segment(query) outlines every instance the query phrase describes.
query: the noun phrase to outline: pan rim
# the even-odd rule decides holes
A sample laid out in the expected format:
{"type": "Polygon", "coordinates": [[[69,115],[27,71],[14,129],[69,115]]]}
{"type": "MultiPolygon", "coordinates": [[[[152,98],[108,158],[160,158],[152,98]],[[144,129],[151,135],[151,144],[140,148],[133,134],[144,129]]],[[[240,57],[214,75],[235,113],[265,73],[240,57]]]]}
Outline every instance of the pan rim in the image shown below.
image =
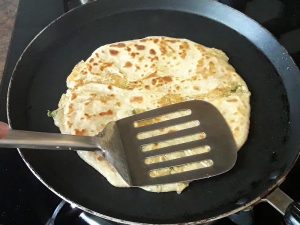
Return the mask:
{"type": "MultiPolygon", "coordinates": [[[[85,5],[71,10],[55,19],[39,32],[30,42],[23,51],[15,65],[11,78],[9,82],[8,90],[7,95],[7,104],[6,108],[8,121],[10,127],[12,123],[9,111],[10,105],[9,97],[10,99],[11,88],[14,78],[15,71],[17,70],[18,65],[26,51],[38,37],[50,27],[54,25],[58,21],[75,12],[89,5],[96,4],[100,4],[96,0],[95,2],[91,2],[85,5]]],[[[36,171],[31,166],[26,160],[23,154],[21,149],[17,149],[22,159],[35,176],[50,190],[58,196],[66,201],[66,202],[74,204],[79,208],[87,212],[92,214],[115,222],[135,224],[150,224],[148,223],[143,223],[119,219],[102,214],[87,208],[65,197],[59,193],[55,191],[55,189],[44,181],[36,171]]],[[[225,10],[230,10],[244,19],[249,21],[253,25],[257,26],[261,32],[265,35],[269,36],[273,42],[281,49],[279,49],[287,58],[293,67],[296,73],[300,74],[299,70],[293,60],[288,53],[279,43],[269,31],[259,24],[254,20],[248,17],[242,13],[230,7],[225,5],[218,2],[207,0],[203,0],[200,4],[212,4],[210,6],[228,8],[225,10]]],[[[267,190],[258,197],[248,202],[244,205],[233,210],[217,216],[192,222],[182,223],[185,224],[191,224],[207,222],[219,219],[227,216],[242,210],[260,201],[262,197],[268,194],[272,190],[276,188],[284,177],[288,174],[295,164],[300,152],[298,152],[298,156],[294,160],[289,166],[283,174],[279,175],[274,184],[267,190]]],[[[200,15],[221,23],[223,25],[228,27],[239,33],[245,37],[253,44],[255,44],[255,42],[242,34],[235,28],[226,24],[225,20],[221,22],[217,19],[216,15],[209,16],[201,14],[195,14],[200,15]]],[[[163,10],[170,10],[189,13],[194,14],[197,9],[193,9],[182,8],[177,10],[168,5],[167,7],[163,8],[163,10]]],[[[112,15],[124,12],[124,9],[114,11],[112,15]]],[[[147,6],[143,8],[137,7],[132,10],[147,10],[147,6]]],[[[278,68],[272,63],[275,69],[278,71],[278,68]]],[[[259,50],[264,51],[256,45],[255,45],[259,50]]],[[[271,59],[267,56],[266,56],[269,60],[271,59]]],[[[132,2],[138,2],[133,0],[132,2]]]]}

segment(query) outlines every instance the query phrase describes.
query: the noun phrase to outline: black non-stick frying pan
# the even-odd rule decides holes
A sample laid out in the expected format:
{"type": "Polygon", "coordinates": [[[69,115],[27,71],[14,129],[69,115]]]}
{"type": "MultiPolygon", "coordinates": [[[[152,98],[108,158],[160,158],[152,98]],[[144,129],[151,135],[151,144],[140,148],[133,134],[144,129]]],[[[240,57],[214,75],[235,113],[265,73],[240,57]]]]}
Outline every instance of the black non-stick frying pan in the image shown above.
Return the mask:
{"type": "MultiPolygon", "coordinates": [[[[136,188],[114,188],[97,172],[83,161],[73,152],[20,151],[21,156],[32,171],[47,187],[67,201],[75,204],[80,208],[96,215],[119,222],[154,223],[163,224],[197,222],[206,222],[226,216],[246,208],[262,199],[282,182],[296,160],[299,153],[300,141],[300,73],[285,49],[265,29],[244,15],[233,9],[214,1],[200,0],[101,0],[70,11],[52,23],[35,38],[24,51],[17,64],[10,84],[7,107],[10,125],[16,129],[53,132],[58,132],[51,119],[46,116],[47,109],[55,109],[60,97],[66,90],[65,81],[75,64],[86,58],[98,47],[108,43],[139,38],[152,35],[162,35],[187,39],[224,50],[228,55],[231,63],[246,82],[251,92],[251,124],[248,140],[239,152],[237,163],[231,171],[219,176],[194,182],[182,194],[170,193],[152,193],[136,188]]],[[[294,202],[287,212],[296,217],[298,205],[294,202]]],[[[278,190],[271,195],[271,201],[276,202],[275,194],[282,193],[278,190]]],[[[278,206],[283,212],[289,202],[278,206]]]]}

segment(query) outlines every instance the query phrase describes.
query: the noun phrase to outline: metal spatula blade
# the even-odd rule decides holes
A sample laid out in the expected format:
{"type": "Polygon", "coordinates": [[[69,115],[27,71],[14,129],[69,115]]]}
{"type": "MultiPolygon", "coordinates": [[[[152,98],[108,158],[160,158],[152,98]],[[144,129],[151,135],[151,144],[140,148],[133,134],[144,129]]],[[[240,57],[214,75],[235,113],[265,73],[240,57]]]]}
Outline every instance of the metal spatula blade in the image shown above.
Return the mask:
{"type": "Polygon", "coordinates": [[[10,130],[7,136],[0,140],[0,147],[57,150],[75,150],[98,151],[111,163],[130,186],[141,186],[163,184],[207,178],[221,174],[229,170],[234,166],[237,156],[237,148],[230,129],[224,118],[216,108],[209,103],[203,101],[193,100],[164,107],[139,114],[109,123],[101,133],[94,137],[88,137],[48,133],[14,130],[10,130]]]}
{"type": "Polygon", "coordinates": [[[114,134],[118,134],[119,138],[113,137],[121,141],[119,144],[123,149],[112,154],[112,159],[120,159],[116,161],[111,161],[130,186],[139,186],[163,184],[207,178],[221,174],[229,170],[234,166],[237,156],[237,147],[230,129],[220,112],[212,105],[204,101],[193,100],[168,106],[132,116],[115,122],[114,134]],[[149,137],[142,139],[138,139],[138,135],[153,130],[161,130],[164,128],[188,122],[190,121],[199,121],[198,126],[164,134],[149,137]],[[148,164],[145,162],[151,157],[155,157],[160,155],[162,158],[167,154],[185,151],[187,154],[198,147],[208,147],[209,151],[205,153],[176,158],[172,160],[160,160],[160,162],[148,164]],[[176,139],[180,142],[180,137],[186,137],[205,133],[205,138],[186,142],[149,151],[143,151],[143,147],[153,143],[161,143],[176,139]],[[165,115],[169,115],[175,112],[184,112],[186,111],[191,113],[164,121],[147,124],[147,119],[155,118],[165,115]],[[206,167],[192,170],[185,166],[194,163],[200,162],[206,167]],[[159,171],[165,175],[153,177],[153,175],[159,171]],[[135,127],[139,120],[142,125],[135,127]],[[186,172],[179,172],[183,170],[186,172]]]}

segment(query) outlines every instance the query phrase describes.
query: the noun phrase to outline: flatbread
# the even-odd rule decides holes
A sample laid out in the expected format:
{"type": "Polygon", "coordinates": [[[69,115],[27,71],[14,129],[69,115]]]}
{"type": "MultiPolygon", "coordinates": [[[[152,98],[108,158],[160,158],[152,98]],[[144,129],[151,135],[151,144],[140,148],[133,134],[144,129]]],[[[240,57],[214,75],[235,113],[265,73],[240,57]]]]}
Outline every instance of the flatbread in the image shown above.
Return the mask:
{"type": "MultiPolygon", "coordinates": [[[[209,48],[186,39],[182,39],[166,37],[147,37],[147,38],[116,43],[105,45],[95,50],[88,59],[77,64],[67,79],[68,90],[61,97],[58,108],[55,112],[54,121],[62,133],[67,134],[93,136],[101,132],[107,123],[138,113],[171,104],[194,99],[204,100],[213,104],[223,115],[230,127],[238,148],[242,146],[247,138],[249,128],[250,106],[250,93],[246,84],[229,63],[226,54],[220,50],[213,48],[209,48]]],[[[128,187],[127,184],[110,164],[96,152],[77,151],[80,157],[104,176],[113,185],[117,187],[128,187]]],[[[179,193],[188,186],[188,182],[141,187],[147,191],[158,192],[176,191],[179,193]]]]}

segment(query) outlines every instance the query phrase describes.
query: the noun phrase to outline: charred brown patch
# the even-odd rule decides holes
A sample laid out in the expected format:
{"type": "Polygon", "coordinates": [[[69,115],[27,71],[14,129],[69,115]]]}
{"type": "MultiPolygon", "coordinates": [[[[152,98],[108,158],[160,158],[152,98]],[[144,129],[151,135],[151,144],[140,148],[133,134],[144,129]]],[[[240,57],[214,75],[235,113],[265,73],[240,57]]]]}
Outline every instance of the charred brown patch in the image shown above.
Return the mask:
{"type": "Polygon", "coordinates": [[[152,79],[152,83],[153,85],[158,84],[160,86],[167,83],[172,82],[172,77],[168,76],[163,76],[165,77],[159,77],[152,79]]]}
{"type": "Polygon", "coordinates": [[[195,81],[193,80],[197,80],[197,76],[193,76],[192,75],[191,80],[195,81]]]}
{"type": "Polygon", "coordinates": [[[99,115],[100,116],[108,116],[113,115],[113,111],[111,110],[107,110],[109,111],[100,112],[99,115]]]}
{"type": "Polygon", "coordinates": [[[130,100],[130,102],[135,103],[142,103],[143,101],[143,97],[141,96],[134,96],[136,97],[132,97],[130,100]]]}
{"type": "Polygon", "coordinates": [[[160,48],[161,54],[164,55],[167,53],[167,48],[163,45],[161,45],[160,48]]]}
{"type": "Polygon", "coordinates": [[[103,161],[105,159],[101,156],[97,156],[97,160],[99,161],[103,161]]]}
{"type": "Polygon", "coordinates": [[[76,93],[72,93],[71,100],[74,100],[77,96],[77,94],[76,93]]]}
{"type": "Polygon", "coordinates": [[[74,112],[74,109],[72,104],[70,104],[68,110],[68,114],[70,114],[74,112]]]}
{"type": "Polygon", "coordinates": [[[119,43],[117,44],[113,44],[109,46],[111,47],[115,47],[122,48],[126,46],[124,43],[119,43]]]}
{"type": "Polygon", "coordinates": [[[114,56],[118,55],[119,51],[111,49],[109,51],[112,56],[114,56]]]}
{"type": "Polygon", "coordinates": [[[150,49],[149,53],[150,51],[150,54],[155,55],[156,53],[157,52],[153,49],[150,49]]]}
{"type": "Polygon", "coordinates": [[[163,78],[162,76],[162,80],[167,83],[172,81],[172,77],[168,76],[164,76],[163,78]]]}
{"type": "Polygon", "coordinates": [[[167,42],[174,43],[178,42],[176,40],[168,39],[164,41],[166,41],[167,42]]]}
{"type": "Polygon", "coordinates": [[[87,64],[87,68],[90,72],[92,69],[92,65],[91,64],[87,64]]]}
{"type": "Polygon", "coordinates": [[[189,42],[183,42],[179,47],[181,51],[179,54],[180,54],[181,58],[185,59],[184,58],[186,57],[187,53],[187,51],[190,47],[188,43],[189,42]]]}
{"type": "Polygon", "coordinates": [[[152,58],[151,57],[151,62],[156,61],[158,61],[158,57],[156,56],[152,58]]]}
{"type": "Polygon", "coordinates": [[[102,71],[107,68],[113,65],[113,63],[107,63],[105,62],[101,64],[100,67],[101,72],[102,71]]]}
{"type": "Polygon", "coordinates": [[[154,78],[154,80],[153,78],[151,82],[153,86],[154,85],[157,83],[157,79],[154,78]]]}
{"type": "Polygon", "coordinates": [[[88,119],[90,119],[92,116],[86,113],[83,115],[88,119]]]}
{"type": "Polygon", "coordinates": [[[84,136],[85,134],[85,129],[79,130],[80,129],[75,129],[75,135],[80,136],[84,136]]]}
{"type": "Polygon", "coordinates": [[[127,68],[132,66],[132,63],[128,61],[127,61],[124,66],[125,67],[127,68]]]}
{"type": "Polygon", "coordinates": [[[157,75],[156,71],[152,73],[147,76],[146,79],[153,78],[151,77],[156,77],[157,75]]]}
{"type": "Polygon", "coordinates": [[[140,45],[136,44],[135,46],[137,50],[144,50],[145,48],[145,46],[144,45],[140,45]]]}
{"type": "Polygon", "coordinates": [[[84,84],[83,80],[78,80],[78,81],[75,87],[76,87],[80,86],[84,84]]]}

